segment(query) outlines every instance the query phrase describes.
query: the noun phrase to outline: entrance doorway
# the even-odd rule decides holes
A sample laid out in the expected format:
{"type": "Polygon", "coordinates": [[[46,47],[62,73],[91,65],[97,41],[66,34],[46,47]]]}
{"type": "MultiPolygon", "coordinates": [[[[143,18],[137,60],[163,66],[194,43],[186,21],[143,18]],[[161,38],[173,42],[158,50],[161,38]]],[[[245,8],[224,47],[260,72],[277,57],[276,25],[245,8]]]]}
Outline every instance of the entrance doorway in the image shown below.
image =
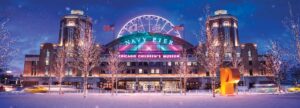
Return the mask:
{"type": "Polygon", "coordinates": [[[139,90],[147,92],[151,92],[160,91],[160,85],[159,81],[139,81],[139,90]]]}

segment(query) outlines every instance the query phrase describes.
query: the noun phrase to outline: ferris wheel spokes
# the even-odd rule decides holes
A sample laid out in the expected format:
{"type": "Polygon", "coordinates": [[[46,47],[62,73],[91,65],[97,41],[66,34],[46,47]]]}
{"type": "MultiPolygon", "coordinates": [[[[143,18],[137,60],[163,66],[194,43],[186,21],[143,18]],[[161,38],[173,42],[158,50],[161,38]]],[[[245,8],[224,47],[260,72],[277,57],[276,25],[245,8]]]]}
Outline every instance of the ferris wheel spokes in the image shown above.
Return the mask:
{"type": "Polygon", "coordinates": [[[175,26],[168,20],[162,17],[154,15],[143,15],[136,17],[127,22],[121,29],[117,36],[117,37],[121,37],[121,36],[138,32],[146,32],[159,33],[166,34],[174,36],[181,38],[180,32],[172,28],[175,26]]]}

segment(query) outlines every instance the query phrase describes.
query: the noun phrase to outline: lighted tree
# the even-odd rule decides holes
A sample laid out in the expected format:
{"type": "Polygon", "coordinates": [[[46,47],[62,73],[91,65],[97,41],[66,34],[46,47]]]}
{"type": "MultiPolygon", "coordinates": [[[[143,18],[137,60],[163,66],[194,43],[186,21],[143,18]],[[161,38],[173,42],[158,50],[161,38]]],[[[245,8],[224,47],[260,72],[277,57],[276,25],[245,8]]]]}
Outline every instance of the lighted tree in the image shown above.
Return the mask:
{"type": "MultiPolygon", "coordinates": [[[[299,19],[300,21],[299,16],[294,13],[291,5],[289,1],[288,3],[289,9],[289,16],[285,17],[283,21],[284,26],[288,29],[290,33],[293,37],[291,38],[294,40],[295,44],[291,44],[292,46],[290,47],[296,47],[296,50],[295,57],[299,65],[300,61],[300,34],[299,21],[299,19]]],[[[294,74],[294,76],[298,74],[300,75],[300,72],[299,71],[295,71],[294,74]]],[[[297,77],[296,79],[296,84],[297,82],[297,77]]],[[[291,53],[290,51],[289,53],[291,53]]],[[[296,64],[295,66],[297,66],[296,64]]]]}
{"type": "Polygon", "coordinates": [[[63,94],[62,93],[61,91],[62,81],[65,75],[65,71],[66,59],[66,51],[64,46],[59,46],[61,47],[57,47],[57,49],[55,53],[55,59],[53,65],[53,69],[55,77],[58,79],[59,89],[59,94],[63,94]]]}
{"type": "Polygon", "coordinates": [[[182,56],[179,61],[179,65],[178,63],[179,66],[176,66],[175,69],[178,75],[179,75],[179,78],[180,82],[179,80],[180,91],[181,95],[183,92],[185,96],[186,94],[186,90],[187,82],[189,71],[189,69],[187,65],[188,60],[187,53],[185,50],[183,52],[182,50],[181,56],[182,56]]]}
{"type": "Polygon", "coordinates": [[[1,18],[0,16],[0,70],[5,70],[9,65],[13,57],[16,53],[17,52],[16,48],[13,47],[14,43],[15,45],[15,40],[14,40],[10,37],[10,33],[9,32],[6,28],[6,25],[9,20],[10,19],[5,18],[1,18]]]}
{"type": "Polygon", "coordinates": [[[223,48],[220,41],[217,40],[219,39],[213,38],[208,38],[205,44],[202,44],[200,43],[197,49],[197,57],[198,61],[204,68],[204,69],[210,73],[212,89],[213,97],[215,97],[216,75],[217,72],[220,66],[222,65],[224,57],[223,54],[223,48]]]}
{"type": "Polygon", "coordinates": [[[81,38],[80,38],[76,41],[80,44],[76,45],[75,46],[75,51],[73,59],[74,59],[74,67],[78,69],[83,75],[83,94],[85,98],[87,96],[88,78],[88,74],[91,73],[94,68],[99,65],[100,59],[100,53],[101,47],[97,44],[94,43],[93,39],[81,38]]]}
{"type": "Polygon", "coordinates": [[[109,51],[108,64],[108,68],[111,75],[111,82],[112,86],[111,90],[111,94],[114,95],[114,93],[116,93],[114,85],[115,86],[117,87],[118,85],[118,76],[116,75],[120,74],[120,73],[123,69],[124,68],[124,64],[122,64],[120,58],[117,56],[119,56],[119,52],[117,50],[111,49],[109,51]]]}
{"type": "Polygon", "coordinates": [[[273,74],[274,76],[274,81],[275,81],[278,88],[278,92],[280,93],[281,86],[281,82],[283,73],[281,72],[283,72],[281,68],[282,68],[282,65],[284,56],[283,54],[285,53],[282,49],[278,43],[279,42],[273,41],[271,41],[270,44],[268,52],[268,56],[269,55],[266,60],[266,67],[267,71],[273,74]]]}
{"type": "Polygon", "coordinates": [[[284,26],[288,29],[293,37],[294,41],[295,39],[296,48],[297,54],[296,52],[298,62],[300,62],[300,34],[299,21],[299,17],[294,14],[293,11],[293,10],[290,3],[288,1],[289,9],[289,17],[285,17],[285,19],[283,21],[284,26]]]}
{"type": "MultiPolygon", "coordinates": [[[[216,79],[216,74],[220,66],[222,65],[224,57],[224,40],[222,34],[213,35],[212,28],[203,26],[202,27],[200,30],[201,36],[200,34],[200,39],[199,44],[196,50],[196,54],[198,61],[201,65],[201,67],[204,67],[205,71],[209,72],[210,73],[211,81],[211,85],[213,97],[215,97],[216,79]]],[[[205,17],[208,18],[209,18],[209,6],[206,6],[204,10],[205,17]]]]}
{"type": "MultiPolygon", "coordinates": [[[[238,51],[240,50],[236,49],[239,47],[233,47],[236,48],[232,50],[232,59],[231,57],[232,68],[238,69],[239,72],[243,79],[243,86],[245,86],[245,82],[244,71],[244,66],[242,62],[242,58],[241,58],[239,54],[238,56],[238,51]]],[[[237,88],[235,88],[237,92],[235,93],[238,93],[237,86],[238,88],[237,84],[235,87],[237,88]]]]}

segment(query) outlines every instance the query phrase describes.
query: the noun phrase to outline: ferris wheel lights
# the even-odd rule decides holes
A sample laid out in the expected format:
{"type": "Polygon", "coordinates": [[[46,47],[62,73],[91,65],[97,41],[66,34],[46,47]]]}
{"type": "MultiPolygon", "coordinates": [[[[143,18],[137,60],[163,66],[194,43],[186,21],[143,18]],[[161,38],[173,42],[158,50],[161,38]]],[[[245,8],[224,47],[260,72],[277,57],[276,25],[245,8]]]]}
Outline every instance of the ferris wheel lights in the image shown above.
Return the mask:
{"type": "Polygon", "coordinates": [[[160,16],[154,15],[140,15],[142,16],[138,16],[130,20],[122,27],[117,36],[117,38],[121,37],[125,35],[136,33],[146,33],[144,32],[153,33],[157,33],[170,35],[175,36],[181,38],[181,36],[179,32],[180,31],[172,28],[175,27],[173,23],[172,23],[168,20],[160,16]]]}

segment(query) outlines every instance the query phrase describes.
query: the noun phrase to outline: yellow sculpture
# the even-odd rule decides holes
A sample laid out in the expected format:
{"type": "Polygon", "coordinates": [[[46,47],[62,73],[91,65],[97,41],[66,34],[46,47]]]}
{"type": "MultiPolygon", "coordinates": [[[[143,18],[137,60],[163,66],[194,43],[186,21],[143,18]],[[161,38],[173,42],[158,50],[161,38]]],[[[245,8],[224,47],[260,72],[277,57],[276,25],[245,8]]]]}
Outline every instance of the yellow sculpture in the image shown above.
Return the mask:
{"type": "Polygon", "coordinates": [[[220,78],[221,86],[220,91],[221,95],[225,96],[226,95],[234,95],[235,89],[234,84],[237,84],[239,82],[240,78],[240,74],[238,70],[239,69],[225,68],[221,68],[220,71],[220,78]]]}

